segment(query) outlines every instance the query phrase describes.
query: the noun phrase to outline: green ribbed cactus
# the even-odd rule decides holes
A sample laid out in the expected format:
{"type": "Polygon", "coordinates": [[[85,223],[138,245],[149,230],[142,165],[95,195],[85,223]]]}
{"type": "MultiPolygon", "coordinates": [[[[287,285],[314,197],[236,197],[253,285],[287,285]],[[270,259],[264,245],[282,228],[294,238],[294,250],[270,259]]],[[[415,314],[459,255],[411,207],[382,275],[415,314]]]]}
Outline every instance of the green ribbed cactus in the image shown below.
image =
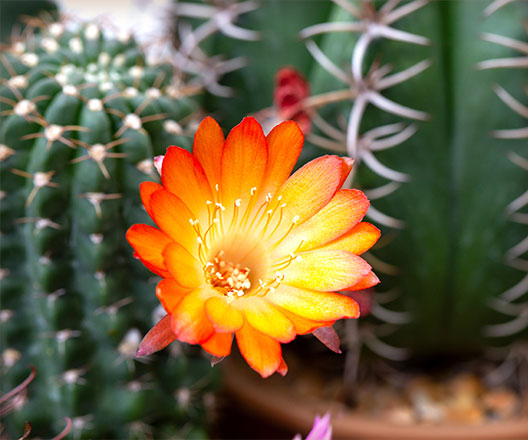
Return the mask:
{"type": "Polygon", "coordinates": [[[50,437],[59,433],[65,427],[65,418],[71,418],[74,438],[119,438],[204,435],[204,409],[213,374],[208,362],[174,343],[172,354],[163,354],[147,366],[133,361],[141,336],[161,317],[152,315],[157,302],[154,293],[156,280],[134,258],[125,240],[125,230],[132,224],[149,222],[141,205],[138,187],[141,181],[157,179],[151,159],[170,145],[191,146],[186,130],[196,119],[198,108],[185,84],[175,76],[171,65],[149,65],[132,37],[108,38],[95,23],[71,31],[58,21],[12,43],[1,55],[0,95],[1,237],[1,290],[0,305],[2,373],[0,396],[28,376],[30,364],[36,366],[36,378],[28,387],[27,402],[17,401],[18,410],[8,417],[7,436],[22,436],[25,420],[32,422],[32,436],[50,437]]]}

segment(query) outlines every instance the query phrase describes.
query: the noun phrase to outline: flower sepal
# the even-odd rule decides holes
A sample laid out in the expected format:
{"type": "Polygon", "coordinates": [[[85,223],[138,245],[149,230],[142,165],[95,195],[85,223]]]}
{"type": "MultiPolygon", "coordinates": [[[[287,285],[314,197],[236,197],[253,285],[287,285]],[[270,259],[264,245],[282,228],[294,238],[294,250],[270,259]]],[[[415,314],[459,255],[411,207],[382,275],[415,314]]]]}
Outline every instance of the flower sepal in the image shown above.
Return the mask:
{"type": "Polygon", "coordinates": [[[174,341],[176,337],[171,328],[171,315],[166,315],[147,333],[141,342],[136,353],[136,357],[140,357],[147,356],[161,350],[174,341]]]}

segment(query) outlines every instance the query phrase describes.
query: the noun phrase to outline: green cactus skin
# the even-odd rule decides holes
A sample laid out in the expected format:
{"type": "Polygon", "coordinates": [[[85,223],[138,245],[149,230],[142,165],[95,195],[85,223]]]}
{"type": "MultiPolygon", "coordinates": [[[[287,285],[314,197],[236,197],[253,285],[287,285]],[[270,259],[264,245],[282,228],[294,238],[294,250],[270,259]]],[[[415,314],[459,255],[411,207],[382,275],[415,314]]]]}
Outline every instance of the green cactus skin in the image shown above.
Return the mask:
{"type": "Polygon", "coordinates": [[[1,270],[2,282],[0,302],[2,373],[1,392],[9,390],[28,374],[29,365],[36,365],[37,377],[30,386],[27,402],[8,418],[7,434],[16,437],[22,434],[25,419],[33,423],[32,435],[50,437],[62,431],[66,417],[72,418],[74,438],[139,438],[167,431],[179,436],[204,434],[204,399],[214,377],[208,362],[176,345],[147,366],[133,361],[141,337],[153,324],[153,310],[157,302],[154,293],[156,279],[134,259],[125,241],[125,230],[132,224],[150,222],[140,202],[138,185],[144,180],[156,180],[152,159],[170,145],[191,146],[184,128],[195,120],[197,106],[172,79],[171,65],[148,65],[133,39],[107,39],[99,27],[92,23],[72,32],[59,22],[11,45],[1,56],[0,112],[1,220],[1,270]]]}

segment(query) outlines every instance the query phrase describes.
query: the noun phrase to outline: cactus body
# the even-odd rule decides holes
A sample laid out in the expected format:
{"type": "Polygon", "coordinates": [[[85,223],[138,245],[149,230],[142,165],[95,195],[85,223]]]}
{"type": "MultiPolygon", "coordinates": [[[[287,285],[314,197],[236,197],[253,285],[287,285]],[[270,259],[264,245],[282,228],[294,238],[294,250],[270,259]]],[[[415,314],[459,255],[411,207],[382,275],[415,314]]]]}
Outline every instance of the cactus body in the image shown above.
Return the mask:
{"type": "MultiPolygon", "coordinates": [[[[366,259],[382,274],[371,312],[379,326],[366,322],[363,341],[383,356],[400,361],[411,355],[426,356],[449,354],[456,358],[484,352],[489,345],[507,345],[526,338],[528,323],[526,312],[527,287],[526,244],[526,90],[526,30],[523,21],[528,15],[527,2],[457,1],[414,1],[336,0],[329,2],[288,2],[300,12],[279,36],[276,30],[259,44],[266,50],[277,50],[276,59],[253,57],[251,45],[231,47],[231,53],[242,53],[249,59],[247,70],[239,72],[247,82],[256,76],[271,79],[284,64],[293,64],[308,78],[312,92],[305,110],[312,115],[312,133],[306,137],[304,158],[330,151],[354,157],[357,164],[353,185],[363,188],[373,203],[366,217],[382,228],[384,238],[366,259]],[[287,38],[294,30],[306,43],[305,57],[299,52],[298,41],[287,38]],[[317,19],[309,16],[321,3],[317,19]]],[[[255,112],[271,102],[272,84],[258,94],[239,90],[237,97],[242,113],[255,112]]],[[[282,4],[270,1],[252,19],[276,24],[285,18],[282,4]]]]}
{"type": "Polygon", "coordinates": [[[8,432],[21,435],[24,420],[32,421],[34,435],[49,437],[61,431],[66,416],[73,420],[74,435],[95,438],[131,438],[171,431],[183,436],[203,427],[203,389],[209,386],[211,377],[207,361],[182,353],[162,359],[147,367],[133,361],[141,337],[153,322],[155,279],[133,258],[124,238],[126,229],[133,223],[149,221],[141,205],[138,188],[140,181],[156,179],[152,159],[170,145],[189,146],[189,139],[183,135],[186,124],[192,121],[198,106],[173,82],[171,65],[148,65],[133,38],[110,39],[93,23],[71,32],[61,23],[54,23],[26,40],[15,42],[2,56],[0,141],[2,242],[1,246],[2,285],[0,303],[2,312],[3,391],[10,389],[26,375],[30,364],[36,365],[37,377],[29,389],[28,402],[11,416],[8,432]]]}

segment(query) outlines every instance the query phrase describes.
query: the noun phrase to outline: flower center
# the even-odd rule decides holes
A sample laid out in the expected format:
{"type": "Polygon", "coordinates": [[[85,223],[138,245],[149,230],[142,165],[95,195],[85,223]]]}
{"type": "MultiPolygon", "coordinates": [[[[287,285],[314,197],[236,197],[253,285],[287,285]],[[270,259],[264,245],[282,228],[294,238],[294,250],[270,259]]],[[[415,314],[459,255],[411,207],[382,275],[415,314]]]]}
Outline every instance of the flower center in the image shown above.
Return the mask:
{"type": "Polygon", "coordinates": [[[204,271],[205,277],[212,287],[229,297],[239,297],[244,295],[251,287],[251,282],[249,276],[251,270],[247,267],[243,267],[239,264],[235,264],[223,258],[224,252],[220,251],[213,259],[204,266],[204,271]]]}

